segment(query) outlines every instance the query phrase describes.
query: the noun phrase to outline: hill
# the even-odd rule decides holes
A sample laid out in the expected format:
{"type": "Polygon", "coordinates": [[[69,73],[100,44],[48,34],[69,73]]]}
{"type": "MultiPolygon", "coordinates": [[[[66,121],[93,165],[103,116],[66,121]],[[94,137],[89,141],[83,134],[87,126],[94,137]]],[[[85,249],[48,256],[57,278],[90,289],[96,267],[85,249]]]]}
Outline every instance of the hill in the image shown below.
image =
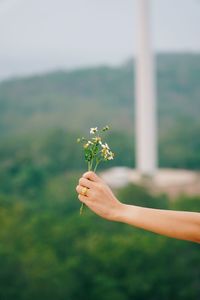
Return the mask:
{"type": "MultiPolygon", "coordinates": [[[[44,136],[58,129],[69,132],[68,137],[68,144],[72,143],[74,137],[88,129],[88,127],[99,126],[107,124],[111,125],[113,131],[116,132],[114,145],[119,148],[123,139],[124,149],[131,153],[131,157],[127,161],[125,150],[121,149],[121,156],[117,163],[129,165],[134,163],[134,81],[133,62],[131,60],[118,67],[102,67],[83,69],[66,72],[62,71],[24,78],[17,78],[6,81],[0,83],[0,132],[1,144],[12,142],[13,146],[3,149],[10,153],[7,149],[15,149],[17,144],[22,144],[21,137],[28,139],[40,136],[42,141],[44,136]]],[[[200,109],[200,87],[199,83],[200,69],[200,54],[163,54],[157,56],[158,115],[159,119],[159,142],[160,166],[181,167],[195,169],[200,169],[200,142],[199,138],[200,126],[199,113],[200,109]]],[[[60,142],[58,137],[63,138],[64,134],[56,133],[54,142],[58,145],[53,147],[58,151],[60,142]]],[[[43,148],[51,147],[49,140],[43,148]]]]}
{"type": "MultiPolygon", "coordinates": [[[[14,79],[0,83],[0,135],[25,132],[58,127],[63,128],[78,129],[99,123],[102,124],[109,123],[117,130],[127,130],[132,132],[134,111],[134,89],[133,84],[134,80],[133,65],[133,61],[129,62],[119,67],[114,68],[108,67],[102,67],[78,70],[67,72],[62,71],[25,78],[14,79]]],[[[159,112],[159,122],[161,130],[173,123],[188,122],[198,123],[199,118],[198,113],[200,109],[200,101],[199,103],[200,91],[199,79],[200,73],[200,55],[184,54],[162,54],[157,57],[158,110],[159,112]]]]}
{"type": "MultiPolygon", "coordinates": [[[[61,300],[65,299],[88,300],[171,299],[172,295],[177,300],[198,299],[200,294],[199,248],[197,244],[174,240],[115,222],[108,222],[97,217],[85,208],[83,216],[79,216],[80,205],[75,188],[82,173],[86,166],[79,147],[76,142],[77,137],[90,126],[110,124],[113,132],[108,138],[108,142],[117,156],[108,166],[134,166],[134,146],[133,123],[134,110],[133,87],[134,76],[133,69],[133,61],[128,62],[117,68],[102,67],[65,72],[58,72],[31,77],[14,79],[0,83],[0,249],[0,299],[14,300],[61,300]]],[[[200,130],[199,109],[200,88],[199,83],[200,55],[162,55],[157,58],[158,70],[159,146],[160,166],[183,168],[200,169],[200,143],[199,134],[200,130]]],[[[126,187],[115,191],[118,198],[124,203],[163,209],[200,211],[200,197],[189,197],[183,196],[171,202],[165,194],[154,195],[144,188],[130,184],[126,187]]]]}

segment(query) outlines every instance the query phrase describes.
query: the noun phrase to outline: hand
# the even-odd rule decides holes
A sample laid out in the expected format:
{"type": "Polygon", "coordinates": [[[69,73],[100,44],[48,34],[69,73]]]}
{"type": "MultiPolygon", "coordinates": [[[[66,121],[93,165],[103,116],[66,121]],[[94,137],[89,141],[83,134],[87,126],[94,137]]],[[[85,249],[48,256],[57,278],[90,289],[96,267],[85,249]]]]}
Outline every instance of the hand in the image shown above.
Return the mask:
{"type": "Polygon", "coordinates": [[[111,190],[105,182],[98,176],[93,172],[89,171],[84,174],[83,175],[79,180],[79,185],[77,185],[76,190],[79,195],[78,196],[79,200],[89,207],[95,213],[103,218],[114,221],[115,220],[117,220],[117,218],[120,212],[122,204],[118,200],[114,195],[111,190]],[[86,195],[85,196],[81,194],[82,190],[85,186],[88,190],[86,195]]]}

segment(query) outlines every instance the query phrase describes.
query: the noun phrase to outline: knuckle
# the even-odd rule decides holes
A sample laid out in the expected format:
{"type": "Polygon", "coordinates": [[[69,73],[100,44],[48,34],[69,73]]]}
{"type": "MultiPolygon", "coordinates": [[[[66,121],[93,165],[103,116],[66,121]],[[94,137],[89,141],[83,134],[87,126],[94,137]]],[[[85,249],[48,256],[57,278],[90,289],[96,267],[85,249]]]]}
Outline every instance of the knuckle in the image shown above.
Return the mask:
{"type": "Polygon", "coordinates": [[[83,177],[92,177],[94,173],[93,171],[89,171],[85,173],[84,172],[83,177]]]}
{"type": "Polygon", "coordinates": [[[84,179],[82,178],[80,178],[79,183],[80,185],[84,183],[84,179]]]}

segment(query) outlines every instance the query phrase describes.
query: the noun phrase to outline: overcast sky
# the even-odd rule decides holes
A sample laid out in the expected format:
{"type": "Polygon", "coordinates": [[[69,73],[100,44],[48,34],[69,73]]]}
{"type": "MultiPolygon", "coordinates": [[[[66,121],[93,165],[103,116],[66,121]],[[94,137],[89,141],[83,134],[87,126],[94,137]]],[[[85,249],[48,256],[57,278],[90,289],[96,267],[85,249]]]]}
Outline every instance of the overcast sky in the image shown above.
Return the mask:
{"type": "MultiPolygon", "coordinates": [[[[43,72],[56,69],[68,69],[86,66],[105,64],[119,64],[133,56],[135,52],[135,28],[136,0],[0,0],[0,79],[10,76],[43,72]]],[[[152,34],[153,44],[156,51],[175,51],[200,52],[200,0],[152,0],[151,14],[152,18],[152,34]]]]}

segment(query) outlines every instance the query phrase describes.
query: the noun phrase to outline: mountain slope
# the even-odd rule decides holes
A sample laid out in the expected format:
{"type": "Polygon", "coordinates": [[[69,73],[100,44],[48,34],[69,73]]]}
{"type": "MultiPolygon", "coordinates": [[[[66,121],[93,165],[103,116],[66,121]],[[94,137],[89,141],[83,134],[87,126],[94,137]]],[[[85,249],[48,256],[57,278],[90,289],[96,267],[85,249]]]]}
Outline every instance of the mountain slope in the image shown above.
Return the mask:
{"type": "MultiPolygon", "coordinates": [[[[134,111],[134,86],[133,88],[134,77],[132,61],[131,61],[117,68],[102,67],[65,72],[58,72],[25,78],[14,79],[0,83],[0,136],[38,131],[56,127],[65,128],[76,130],[90,126],[109,123],[117,130],[125,130],[132,131],[134,111]]],[[[200,87],[199,83],[200,69],[200,55],[184,54],[165,54],[157,56],[158,111],[159,109],[159,124],[162,131],[175,123],[190,122],[199,122],[200,98],[200,87]]]]}

